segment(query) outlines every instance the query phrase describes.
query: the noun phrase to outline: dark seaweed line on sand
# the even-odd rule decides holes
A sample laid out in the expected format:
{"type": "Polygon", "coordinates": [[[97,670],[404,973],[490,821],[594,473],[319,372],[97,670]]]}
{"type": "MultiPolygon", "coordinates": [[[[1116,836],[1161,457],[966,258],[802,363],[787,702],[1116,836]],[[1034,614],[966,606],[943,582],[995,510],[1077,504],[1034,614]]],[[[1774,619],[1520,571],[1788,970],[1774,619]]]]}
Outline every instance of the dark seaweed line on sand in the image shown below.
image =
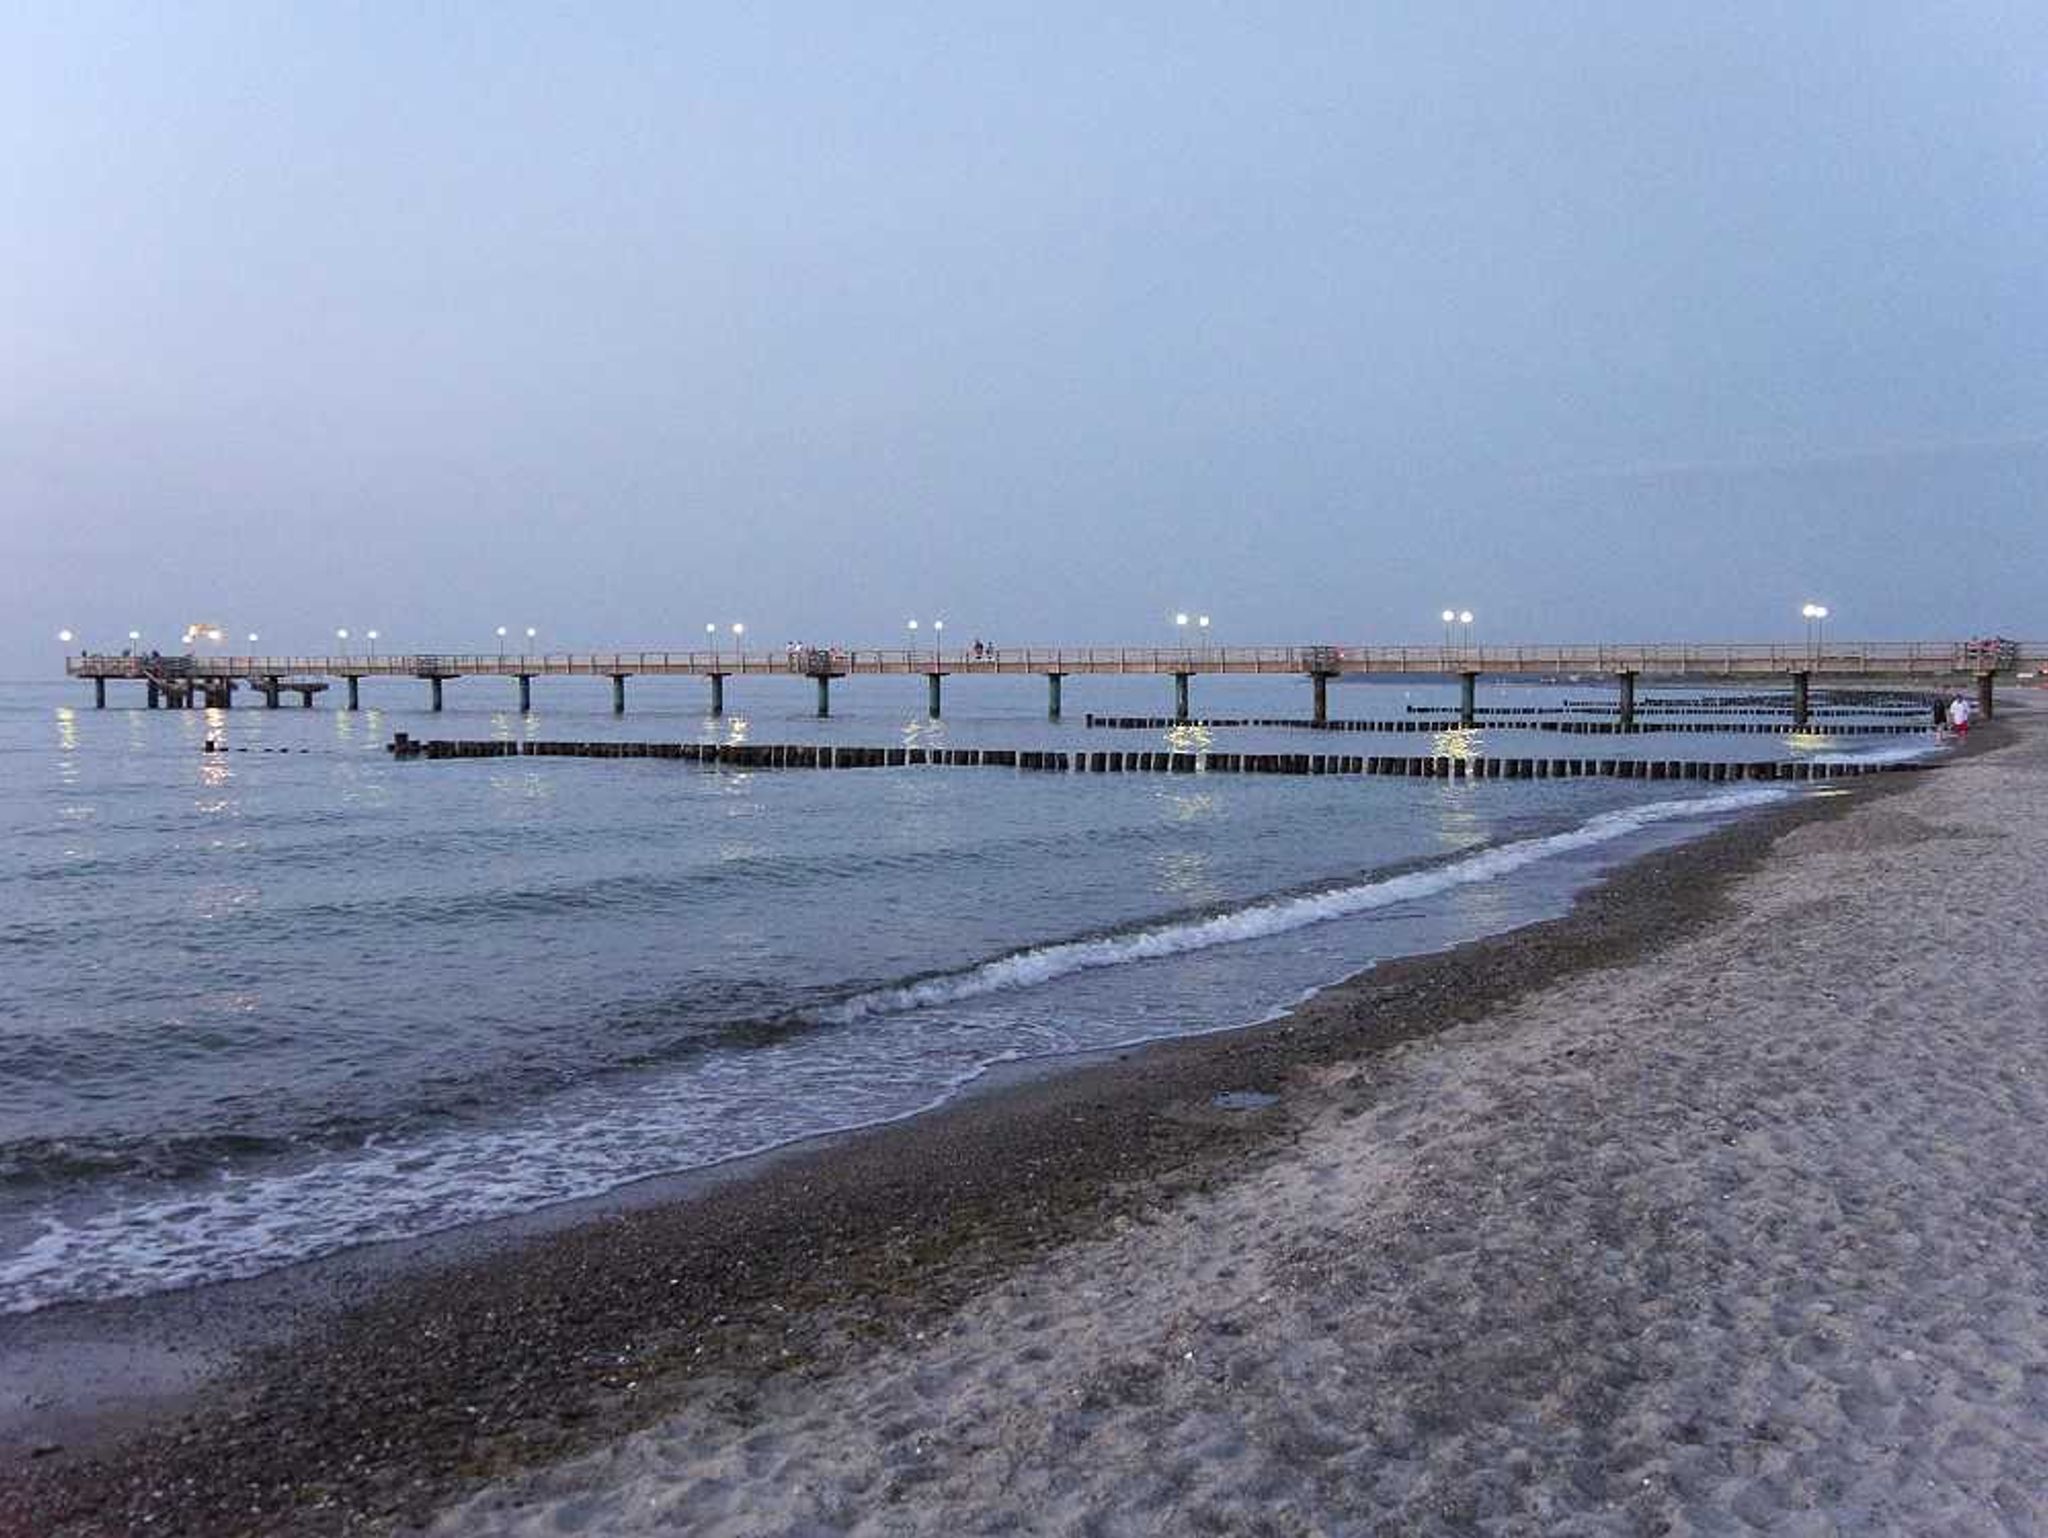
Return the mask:
{"type": "MultiPolygon", "coordinates": [[[[200,1396],[185,1416],[93,1454],[0,1467],[0,1534],[325,1534],[404,1529],[489,1479],[589,1450],[697,1402],[744,1416],[755,1384],[777,1373],[828,1375],[922,1326],[1029,1260],[1285,1151],[1299,1123],[1286,1104],[1248,1117],[1209,1110],[1211,1095],[1252,1085],[1279,1091],[1295,1069],[1367,1055],[1487,1015],[1542,984],[1644,955],[1721,910],[1727,887],[1790,829],[1915,782],[1887,776],[1849,797],[1803,798],[1632,864],[1581,898],[1569,915],[1429,956],[1393,961],[1325,991],[1283,1020],[1233,1033],[1162,1043],[791,1154],[734,1183],[551,1235],[503,1253],[398,1277],[286,1346],[266,1349],[200,1396]]],[[[1980,730],[1969,750],[1995,747],[2007,731],[1980,730]]]]}

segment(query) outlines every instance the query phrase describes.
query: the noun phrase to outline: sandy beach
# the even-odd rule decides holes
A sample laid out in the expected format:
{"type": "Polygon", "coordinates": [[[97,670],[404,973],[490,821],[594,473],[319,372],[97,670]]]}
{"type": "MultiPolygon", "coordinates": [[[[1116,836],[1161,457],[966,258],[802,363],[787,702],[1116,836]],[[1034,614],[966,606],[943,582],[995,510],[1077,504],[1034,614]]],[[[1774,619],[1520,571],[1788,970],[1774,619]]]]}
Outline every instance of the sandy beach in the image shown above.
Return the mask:
{"type": "Polygon", "coordinates": [[[2022,706],[1991,751],[1827,801],[1814,797],[1633,867],[1555,924],[1370,972],[1270,1027],[1161,1047],[980,1097],[920,1121],[803,1150],[705,1190],[628,1202],[579,1227],[386,1278],[134,1434],[0,1466],[0,1530],[10,1532],[857,1533],[2039,1532],[2048,1529],[2048,1064],[2044,735],[2022,706]]]}
{"type": "Polygon", "coordinates": [[[1310,1077],[1315,1106],[1288,1156],[1211,1191],[1183,1196],[1015,1274],[913,1340],[824,1378],[793,1374],[739,1387],[593,1457],[491,1489],[434,1524],[440,1538],[575,1532],[1851,1532],[2036,1533],[2048,1528],[2048,949],[2041,944],[2048,904],[2048,757],[2035,737],[1793,833],[1731,891],[1728,914],[1660,956],[1571,978],[1484,1020],[1310,1077]]]}

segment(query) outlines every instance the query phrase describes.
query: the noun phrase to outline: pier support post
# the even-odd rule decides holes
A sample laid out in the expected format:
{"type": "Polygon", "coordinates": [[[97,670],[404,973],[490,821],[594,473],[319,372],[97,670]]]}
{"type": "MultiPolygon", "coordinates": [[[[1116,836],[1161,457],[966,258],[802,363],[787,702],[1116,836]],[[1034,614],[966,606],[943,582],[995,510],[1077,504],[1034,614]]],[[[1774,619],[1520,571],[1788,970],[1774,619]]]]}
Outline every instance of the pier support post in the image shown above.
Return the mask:
{"type": "Polygon", "coordinates": [[[941,715],[942,693],[942,674],[930,672],[927,676],[927,704],[928,718],[939,719],[941,715]]]}
{"type": "Polygon", "coordinates": [[[157,709],[161,707],[161,692],[154,681],[146,683],[146,708],[151,709],[157,709]]]}
{"type": "Polygon", "coordinates": [[[1062,712],[1062,684],[1064,675],[1050,672],[1047,676],[1048,688],[1048,720],[1060,721],[1062,712]]]}
{"type": "Polygon", "coordinates": [[[1313,704],[1312,709],[1313,720],[1316,725],[1321,726],[1328,724],[1328,700],[1327,691],[1330,674],[1319,671],[1311,674],[1313,704]]]}
{"type": "Polygon", "coordinates": [[[725,714],[724,697],[724,688],[725,674],[717,672],[709,674],[710,690],[710,714],[715,717],[721,717],[725,714]]]}
{"type": "Polygon", "coordinates": [[[532,675],[528,674],[517,675],[519,707],[520,713],[525,714],[531,712],[531,695],[532,675]]]}
{"type": "Polygon", "coordinates": [[[1177,672],[1173,675],[1175,682],[1175,719],[1180,722],[1190,719],[1190,674],[1185,672],[1177,672]]]}
{"type": "Polygon", "coordinates": [[[346,709],[352,712],[359,710],[359,675],[347,675],[345,679],[346,685],[346,709]]]}
{"type": "Polygon", "coordinates": [[[626,708],[626,680],[628,675],[616,674],[611,676],[612,690],[612,709],[615,714],[623,714],[626,708]]]}
{"type": "Polygon", "coordinates": [[[302,709],[311,709],[314,705],[314,690],[310,688],[300,689],[302,709]]]}
{"type": "Polygon", "coordinates": [[[1459,723],[1461,728],[1470,729],[1476,725],[1476,686],[1479,675],[1476,671],[1467,670],[1460,673],[1460,690],[1459,723]]]}
{"type": "Polygon", "coordinates": [[[103,710],[106,706],[106,680],[104,676],[96,676],[94,680],[95,694],[95,708],[103,710]]]}
{"type": "Polygon", "coordinates": [[[1636,724],[1636,672],[1624,671],[1618,674],[1620,689],[1620,710],[1619,719],[1622,730],[1633,731],[1636,724]]]}
{"type": "Polygon", "coordinates": [[[1805,671],[1794,671],[1792,675],[1792,707],[1793,725],[1796,730],[1803,730],[1808,726],[1810,719],[1810,701],[1809,694],[1810,674],[1805,671]]]}
{"type": "Polygon", "coordinates": [[[1991,720],[1994,715],[1994,674],[1988,670],[1977,674],[1977,713],[1983,720],[1991,720]]]}
{"type": "Polygon", "coordinates": [[[278,676],[268,675],[263,679],[262,688],[266,709],[279,709],[281,691],[278,676]]]}
{"type": "Polygon", "coordinates": [[[822,673],[815,676],[816,694],[816,714],[819,719],[828,718],[830,714],[830,678],[822,673]]]}
{"type": "Polygon", "coordinates": [[[435,712],[440,712],[443,708],[443,680],[439,675],[429,677],[431,702],[430,709],[435,712]]]}
{"type": "Polygon", "coordinates": [[[232,708],[233,700],[233,685],[231,680],[224,680],[216,687],[209,687],[205,692],[206,708],[224,710],[232,708]]]}

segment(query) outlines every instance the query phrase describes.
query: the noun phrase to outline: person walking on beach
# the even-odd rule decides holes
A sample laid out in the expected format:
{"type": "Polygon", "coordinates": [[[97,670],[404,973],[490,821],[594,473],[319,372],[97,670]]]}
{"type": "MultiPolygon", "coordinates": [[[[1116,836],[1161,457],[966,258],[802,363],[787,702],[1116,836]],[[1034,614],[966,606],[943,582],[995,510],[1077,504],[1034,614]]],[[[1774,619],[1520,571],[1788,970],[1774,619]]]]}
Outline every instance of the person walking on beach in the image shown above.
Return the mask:
{"type": "Polygon", "coordinates": [[[1966,736],[1969,729],[1972,710],[1971,704],[1960,696],[1951,701],[1948,712],[1951,727],[1958,736],[1966,736]]]}

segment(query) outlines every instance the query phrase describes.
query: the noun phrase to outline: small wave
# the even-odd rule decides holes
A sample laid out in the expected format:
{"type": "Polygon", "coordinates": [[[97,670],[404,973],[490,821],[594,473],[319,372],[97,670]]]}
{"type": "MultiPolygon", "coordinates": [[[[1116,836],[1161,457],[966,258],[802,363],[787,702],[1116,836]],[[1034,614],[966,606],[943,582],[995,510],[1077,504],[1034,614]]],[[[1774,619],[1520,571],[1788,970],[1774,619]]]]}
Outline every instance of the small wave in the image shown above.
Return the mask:
{"type": "Polygon", "coordinates": [[[1489,881],[1550,856],[1611,842],[1659,823],[1727,814],[1784,799],[1792,791],[1758,788],[1677,801],[1658,802],[1602,813],[1573,829],[1499,844],[1444,864],[1319,893],[1261,902],[1201,919],[1156,926],[1131,933],[1030,948],[962,970],[860,993],[818,1013],[820,1023],[840,1024],[1039,985],[1074,973],[1153,959],[1260,938],[1489,881]]]}

